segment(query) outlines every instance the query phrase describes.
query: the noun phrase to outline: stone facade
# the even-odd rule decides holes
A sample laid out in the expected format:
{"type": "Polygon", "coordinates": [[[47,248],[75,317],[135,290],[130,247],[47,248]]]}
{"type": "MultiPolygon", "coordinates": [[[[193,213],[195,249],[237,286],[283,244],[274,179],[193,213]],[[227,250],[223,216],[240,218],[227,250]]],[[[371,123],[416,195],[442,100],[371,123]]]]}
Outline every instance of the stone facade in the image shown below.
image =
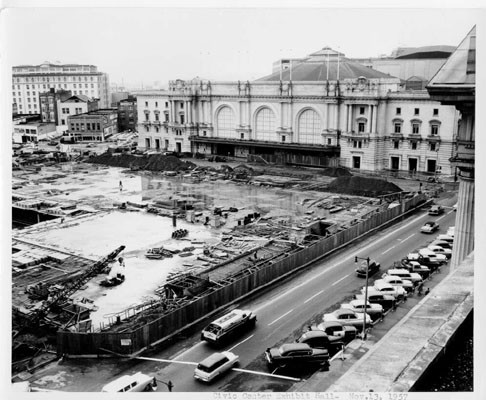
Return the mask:
{"type": "Polygon", "coordinates": [[[117,127],[117,109],[101,109],[96,111],[92,111],[87,113],[79,114],[68,117],[68,122],[69,130],[65,136],[70,138],[73,142],[102,142],[111,135],[118,132],[117,127]]]}
{"type": "MultiPolygon", "coordinates": [[[[449,160],[455,138],[458,114],[454,108],[431,100],[426,91],[403,91],[399,79],[372,71],[366,78],[367,68],[335,58],[327,66],[329,79],[319,81],[289,80],[293,72],[286,70],[282,80],[271,76],[256,81],[216,82],[197,78],[190,81],[169,81],[169,90],[137,92],[139,147],[170,151],[226,155],[244,159],[251,155],[292,164],[323,166],[341,165],[356,170],[379,171],[385,169],[418,172],[453,174],[449,160]]],[[[309,61],[299,64],[313,68],[326,62],[326,55],[322,51],[309,61]]],[[[297,67],[293,77],[299,77],[297,67]]]]}

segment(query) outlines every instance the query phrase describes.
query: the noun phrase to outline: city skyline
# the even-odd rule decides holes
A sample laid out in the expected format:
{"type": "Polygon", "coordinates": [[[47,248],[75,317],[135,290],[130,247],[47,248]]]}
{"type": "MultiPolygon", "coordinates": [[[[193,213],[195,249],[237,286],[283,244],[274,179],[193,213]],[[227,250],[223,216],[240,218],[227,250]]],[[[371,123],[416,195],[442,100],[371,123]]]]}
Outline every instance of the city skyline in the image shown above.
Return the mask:
{"type": "Polygon", "coordinates": [[[300,58],[328,46],[340,51],[350,58],[373,57],[388,55],[398,47],[416,47],[434,45],[456,45],[478,20],[476,11],[471,9],[356,9],[263,8],[160,8],[76,8],[76,21],[69,18],[72,8],[11,8],[5,17],[6,31],[12,39],[5,46],[7,61],[11,66],[28,64],[37,65],[46,61],[63,63],[92,64],[109,74],[111,83],[132,87],[149,86],[158,81],[165,87],[169,80],[199,77],[217,81],[253,80],[271,73],[272,63],[280,58],[300,58]],[[31,34],[15,35],[16,30],[23,29],[39,37],[56,38],[54,46],[32,46],[31,34]],[[84,25],[86,20],[90,21],[89,29],[84,25]],[[364,25],[373,29],[360,29],[364,25]]]}

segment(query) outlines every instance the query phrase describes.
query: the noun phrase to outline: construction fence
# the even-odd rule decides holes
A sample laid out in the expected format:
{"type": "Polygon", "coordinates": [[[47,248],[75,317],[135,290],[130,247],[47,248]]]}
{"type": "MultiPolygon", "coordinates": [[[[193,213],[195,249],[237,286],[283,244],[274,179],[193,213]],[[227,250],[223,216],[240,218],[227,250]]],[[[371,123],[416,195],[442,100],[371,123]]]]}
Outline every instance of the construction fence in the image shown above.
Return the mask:
{"type": "Polygon", "coordinates": [[[190,302],[134,330],[121,333],[115,332],[80,333],[64,331],[57,332],[57,351],[59,355],[66,354],[70,356],[95,356],[108,355],[103,349],[126,355],[134,355],[177,334],[188,327],[205,319],[208,315],[221,309],[233,302],[237,301],[299,269],[304,268],[342,246],[346,245],[357,238],[399,217],[423,203],[426,199],[425,194],[418,194],[413,197],[402,201],[401,205],[370,215],[367,219],[339,232],[317,241],[306,248],[298,250],[277,261],[263,261],[255,266],[246,274],[239,273],[237,279],[222,287],[214,287],[211,292],[195,298],[190,302]]]}

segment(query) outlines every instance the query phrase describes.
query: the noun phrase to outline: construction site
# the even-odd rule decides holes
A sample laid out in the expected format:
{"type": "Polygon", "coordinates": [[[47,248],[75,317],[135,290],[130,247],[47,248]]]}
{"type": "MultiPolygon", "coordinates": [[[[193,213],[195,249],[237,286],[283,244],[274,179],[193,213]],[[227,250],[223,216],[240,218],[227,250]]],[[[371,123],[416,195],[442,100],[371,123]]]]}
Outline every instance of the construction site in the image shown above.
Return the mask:
{"type": "Polygon", "coordinates": [[[347,171],[295,170],[285,176],[279,171],[242,164],[224,165],[186,162],[169,155],[149,160],[154,169],[146,168],[147,162],[134,165],[133,160],[104,155],[84,162],[71,162],[14,171],[12,202],[14,225],[12,244],[13,373],[18,373],[39,363],[36,358],[43,354],[45,360],[63,355],[71,357],[108,356],[111,351],[121,354],[138,354],[169,339],[233,302],[250,295],[339,248],[357,237],[402,215],[425,201],[426,195],[401,188],[385,180],[352,176],[347,171]]]}

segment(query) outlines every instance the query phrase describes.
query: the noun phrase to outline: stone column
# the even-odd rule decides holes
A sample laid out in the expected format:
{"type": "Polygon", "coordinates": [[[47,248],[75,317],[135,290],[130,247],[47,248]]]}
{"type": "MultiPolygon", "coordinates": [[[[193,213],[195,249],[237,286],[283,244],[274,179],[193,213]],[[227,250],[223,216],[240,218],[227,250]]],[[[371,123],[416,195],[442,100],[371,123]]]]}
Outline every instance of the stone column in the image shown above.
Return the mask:
{"type": "Polygon", "coordinates": [[[373,123],[372,132],[375,133],[377,132],[377,124],[378,106],[376,105],[377,106],[373,106],[373,123]]]}
{"type": "Polygon", "coordinates": [[[474,178],[467,178],[460,175],[460,180],[458,196],[458,206],[455,224],[454,243],[451,265],[451,271],[457,267],[465,257],[473,251],[474,247],[474,214],[475,192],[475,185],[474,178]]]}
{"type": "Polygon", "coordinates": [[[372,108],[374,106],[370,105],[369,104],[368,111],[368,119],[366,129],[366,133],[370,133],[372,128],[372,117],[373,119],[372,108]]]}
{"type": "Polygon", "coordinates": [[[347,120],[347,132],[351,132],[353,129],[353,105],[349,105],[348,107],[347,120]]]}
{"type": "Polygon", "coordinates": [[[327,103],[326,106],[326,112],[325,119],[326,117],[325,129],[328,130],[329,130],[330,116],[330,103],[327,103]]]}

